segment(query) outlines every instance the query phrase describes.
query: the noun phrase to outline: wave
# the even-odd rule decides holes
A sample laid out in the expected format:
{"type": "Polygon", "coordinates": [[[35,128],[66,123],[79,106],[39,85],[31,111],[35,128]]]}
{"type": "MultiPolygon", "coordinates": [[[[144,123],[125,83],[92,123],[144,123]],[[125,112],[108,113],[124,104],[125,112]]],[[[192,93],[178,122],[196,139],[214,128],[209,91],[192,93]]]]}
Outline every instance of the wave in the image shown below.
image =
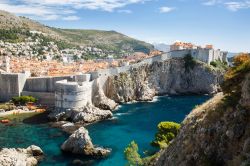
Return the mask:
{"type": "Polygon", "coordinates": [[[132,114],[128,112],[129,113],[116,113],[115,116],[119,116],[132,114]]]}

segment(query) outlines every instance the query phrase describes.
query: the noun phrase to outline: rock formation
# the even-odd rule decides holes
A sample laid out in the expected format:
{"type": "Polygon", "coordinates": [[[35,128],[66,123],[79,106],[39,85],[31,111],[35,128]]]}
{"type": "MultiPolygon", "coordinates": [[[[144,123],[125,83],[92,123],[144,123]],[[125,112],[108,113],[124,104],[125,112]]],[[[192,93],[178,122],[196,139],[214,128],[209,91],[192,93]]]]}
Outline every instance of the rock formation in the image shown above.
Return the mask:
{"type": "Polygon", "coordinates": [[[86,103],[88,104],[84,107],[80,108],[74,108],[61,111],[61,110],[56,111],[52,112],[49,116],[51,119],[55,119],[56,121],[69,120],[75,122],[79,122],[87,124],[90,123],[96,122],[98,121],[107,119],[112,117],[112,112],[108,110],[102,110],[94,106],[90,103],[86,103]]]}
{"type": "Polygon", "coordinates": [[[70,152],[76,154],[82,154],[87,156],[98,157],[104,157],[108,155],[111,151],[108,149],[106,149],[98,147],[94,147],[94,146],[89,135],[87,130],[83,127],[82,127],[77,130],[65,141],[61,147],[62,150],[66,152],[70,152]]]}
{"type": "MultiPolygon", "coordinates": [[[[171,165],[186,166],[194,166],[216,165],[243,166],[250,165],[250,111],[249,106],[250,104],[249,99],[250,93],[249,88],[250,82],[249,75],[248,73],[242,83],[241,94],[241,98],[237,104],[232,104],[233,101],[229,100],[221,93],[218,94],[213,98],[204,104],[193,110],[186,118],[182,124],[182,126],[178,135],[166,149],[162,151],[160,156],[155,163],[156,166],[167,166],[171,165]]],[[[234,84],[241,84],[240,81],[234,84]]]]}
{"type": "Polygon", "coordinates": [[[142,65],[135,68],[126,73],[121,73],[117,76],[113,76],[109,77],[106,86],[105,94],[106,94],[108,98],[112,99],[116,102],[128,102],[133,100],[142,101],[147,101],[152,100],[155,95],[170,94],[184,94],[188,93],[197,94],[210,94],[218,92],[220,88],[219,84],[223,81],[223,72],[213,69],[206,64],[200,62],[196,62],[196,64],[193,68],[187,69],[185,67],[185,61],[182,59],[170,59],[163,62],[155,62],[151,65],[147,64],[142,65]]]}
{"type": "MultiPolygon", "coordinates": [[[[156,61],[151,64],[145,63],[132,67],[129,71],[106,77],[104,76],[96,79],[88,83],[89,88],[85,88],[81,100],[76,100],[77,106],[81,105],[81,108],[63,109],[56,110],[51,113],[50,117],[57,120],[69,120],[75,122],[90,123],[106,119],[112,117],[112,113],[111,111],[115,109],[119,103],[134,101],[151,101],[155,95],[172,94],[183,94],[187,93],[200,94],[210,94],[218,92],[220,89],[219,83],[221,83],[223,79],[223,72],[214,69],[202,62],[196,62],[193,68],[186,68],[185,61],[181,58],[176,59],[169,59],[162,62],[156,61]]],[[[74,98],[79,99],[79,94],[75,92],[77,96],[71,96],[74,98]]],[[[63,92],[68,92],[64,88],[63,92]]],[[[71,93],[66,95],[72,95],[71,93]]],[[[59,100],[63,102],[65,100],[59,100]]]]}
{"type": "Polygon", "coordinates": [[[4,148],[0,149],[0,165],[3,166],[34,166],[38,165],[38,161],[41,160],[41,159],[43,155],[43,151],[38,147],[34,145],[32,145],[27,148],[27,149],[16,148],[12,148],[8,149],[9,148],[4,148]]]}

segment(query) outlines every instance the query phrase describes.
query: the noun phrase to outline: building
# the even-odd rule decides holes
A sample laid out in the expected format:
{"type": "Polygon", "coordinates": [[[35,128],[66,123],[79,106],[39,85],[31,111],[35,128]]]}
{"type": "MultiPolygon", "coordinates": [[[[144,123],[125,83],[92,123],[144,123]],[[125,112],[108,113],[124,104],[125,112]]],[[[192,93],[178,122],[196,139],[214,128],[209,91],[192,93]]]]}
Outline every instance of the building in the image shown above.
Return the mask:
{"type": "Polygon", "coordinates": [[[203,49],[203,47],[193,45],[192,43],[176,42],[174,44],[170,46],[171,50],[169,53],[171,57],[175,58],[182,57],[183,57],[188,54],[192,56],[194,58],[201,61],[206,63],[209,64],[213,61],[214,61],[218,60],[223,62],[227,62],[227,52],[223,51],[222,51],[219,49],[215,49],[214,50],[213,45],[206,45],[203,49]]]}

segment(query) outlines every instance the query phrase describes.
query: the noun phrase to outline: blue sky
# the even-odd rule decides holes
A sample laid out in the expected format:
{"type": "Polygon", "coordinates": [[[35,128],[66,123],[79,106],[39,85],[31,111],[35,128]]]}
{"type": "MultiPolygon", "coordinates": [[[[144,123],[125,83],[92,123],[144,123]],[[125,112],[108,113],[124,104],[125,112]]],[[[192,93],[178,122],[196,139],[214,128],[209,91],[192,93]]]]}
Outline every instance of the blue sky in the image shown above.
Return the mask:
{"type": "Polygon", "coordinates": [[[149,42],[161,42],[169,44],[177,40],[195,43],[198,45],[212,44],[217,48],[234,52],[250,52],[250,0],[160,0],[0,0],[0,9],[9,11],[18,15],[26,16],[39,21],[47,25],[62,28],[90,29],[113,30],[120,32],[132,37],[149,42]]]}

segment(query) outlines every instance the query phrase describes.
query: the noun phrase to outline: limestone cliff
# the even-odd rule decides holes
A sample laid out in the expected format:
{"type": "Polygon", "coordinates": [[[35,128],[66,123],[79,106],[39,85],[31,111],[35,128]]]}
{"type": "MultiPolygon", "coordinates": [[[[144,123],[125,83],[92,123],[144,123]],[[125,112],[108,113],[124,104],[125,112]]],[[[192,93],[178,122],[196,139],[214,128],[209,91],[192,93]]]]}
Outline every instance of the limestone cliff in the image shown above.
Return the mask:
{"type": "Polygon", "coordinates": [[[197,61],[193,67],[187,68],[183,59],[170,59],[163,62],[155,62],[152,64],[146,64],[139,66],[136,68],[132,68],[129,72],[121,73],[117,76],[112,76],[108,78],[106,85],[105,93],[109,98],[114,100],[117,102],[127,102],[135,100],[140,101],[146,101],[151,100],[155,95],[170,94],[184,94],[188,93],[201,94],[210,94],[215,93],[219,91],[219,85],[223,79],[223,72],[213,69],[206,64],[197,61]]]}
{"type": "Polygon", "coordinates": [[[237,104],[233,104],[226,99],[224,95],[220,93],[210,100],[192,111],[183,122],[179,134],[166,149],[162,151],[160,156],[155,164],[157,166],[170,166],[174,165],[183,166],[205,166],[209,165],[214,166],[221,166],[225,165],[232,166],[243,166],[250,165],[250,112],[249,108],[250,102],[249,98],[250,94],[250,75],[246,74],[242,82],[235,82],[233,83],[239,85],[241,93],[240,101],[239,99],[237,104]]]}

